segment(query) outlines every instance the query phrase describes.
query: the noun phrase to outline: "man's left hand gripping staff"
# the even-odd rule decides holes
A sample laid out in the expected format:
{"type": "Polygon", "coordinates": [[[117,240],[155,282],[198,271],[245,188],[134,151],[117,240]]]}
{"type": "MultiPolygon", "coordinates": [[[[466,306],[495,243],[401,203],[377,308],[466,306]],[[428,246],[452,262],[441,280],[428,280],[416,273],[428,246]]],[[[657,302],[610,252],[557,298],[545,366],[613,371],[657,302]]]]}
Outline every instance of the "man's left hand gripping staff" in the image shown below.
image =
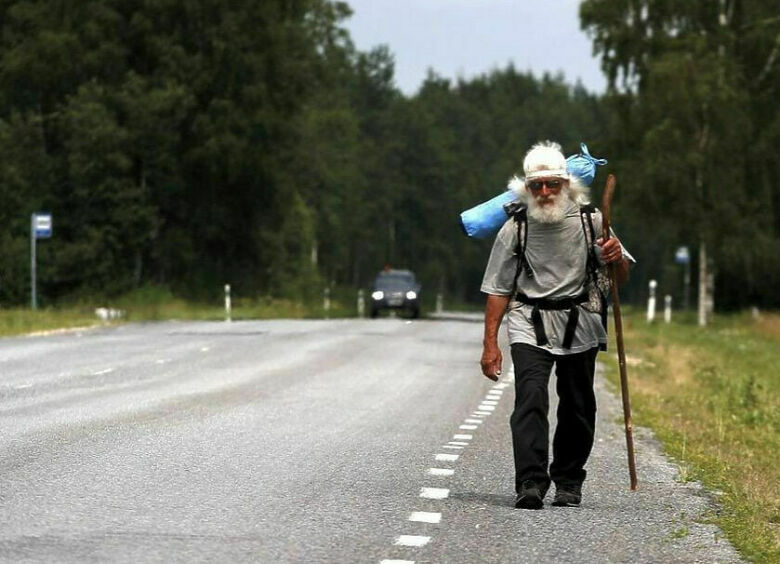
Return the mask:
{"type": "Polygon", "coordinates": [[[485,324],[483,344],[483,351],[480,363],[484,375],[491,380],[497,381],[502,371],[502,354],[498,345],[498,333],[501,321],[510,301],[510,296],[488,295],[486,305],[485,324]]]}

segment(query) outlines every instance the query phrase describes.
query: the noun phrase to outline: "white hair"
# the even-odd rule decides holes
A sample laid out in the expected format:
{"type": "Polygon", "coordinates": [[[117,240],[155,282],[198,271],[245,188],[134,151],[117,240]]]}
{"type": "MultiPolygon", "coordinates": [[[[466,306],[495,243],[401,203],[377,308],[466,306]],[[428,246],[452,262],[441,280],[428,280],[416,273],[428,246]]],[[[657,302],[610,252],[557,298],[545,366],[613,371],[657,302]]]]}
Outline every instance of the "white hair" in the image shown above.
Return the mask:
{"type": "Polygon", "coordinates": [[[536,143],[526,154],[523,163],[524,174],[526,178],[530,178],[543,175],[556,176],[568,179],[569,175],[566,169],[566,160],[562,152],[560,144],[550,141],[536,143]]]}
{"type": "Polygon", "coordinates": [[[523,162],[524,177],[513,176],[509,181],[508,188],[514,191],[518,198],[526,202],[528,201],[528,192],[525,186],[526,179],[544,176],[557,176],[568,180],[568,187],[564,188],[565,195],[579,206],[589,203],[590,199],[589,188],[575,175],[566,172],[566,160],[562,152],[560,144],[550,141],[536,143],[527,153],[523,162]]]}

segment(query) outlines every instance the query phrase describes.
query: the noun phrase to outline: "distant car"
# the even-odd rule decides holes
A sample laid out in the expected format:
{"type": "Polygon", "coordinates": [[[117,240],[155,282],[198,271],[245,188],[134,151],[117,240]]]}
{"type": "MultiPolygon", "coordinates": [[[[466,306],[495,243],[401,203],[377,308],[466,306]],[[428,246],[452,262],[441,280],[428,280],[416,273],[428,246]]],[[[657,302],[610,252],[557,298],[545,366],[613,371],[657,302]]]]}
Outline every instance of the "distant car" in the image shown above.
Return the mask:
{"type": "Polygon", "coordinates": [[[411,318],[418,318],[420,313],[419,299],[420,287],[413,272],[406,270],[395,270],[391,269],[380,272],[375,279],[372,288],[370,312],[371,318],[376,318],[382,310],[387,309],[405,311],[411,318]]]}

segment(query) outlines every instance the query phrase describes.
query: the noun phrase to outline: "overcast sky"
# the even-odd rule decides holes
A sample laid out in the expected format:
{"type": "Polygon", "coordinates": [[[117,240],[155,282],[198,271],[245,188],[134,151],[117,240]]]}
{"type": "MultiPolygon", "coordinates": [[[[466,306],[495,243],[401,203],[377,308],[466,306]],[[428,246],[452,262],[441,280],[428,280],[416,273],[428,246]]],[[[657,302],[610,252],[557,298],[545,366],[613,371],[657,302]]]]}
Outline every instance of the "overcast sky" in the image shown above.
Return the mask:
{"type": "Polygon", "coordinates": [[[606,82],[592,53],[592,44],[580,29],[578,12],[579,0],[346,0],[356,13],[345,23],[358,49],[365,51],[379,44],[387,44],[394,55],[396,85],[407,95],[415,94],[430,67],[439,75],[448,78],[470,78],[497,68],[505,68],[511,61],[519,71],[532,71],[537,77],[546,71],[554,73],[561,71],[572,85],[578,78],[589,91],[601,93],[605,90],[606,82]]]}

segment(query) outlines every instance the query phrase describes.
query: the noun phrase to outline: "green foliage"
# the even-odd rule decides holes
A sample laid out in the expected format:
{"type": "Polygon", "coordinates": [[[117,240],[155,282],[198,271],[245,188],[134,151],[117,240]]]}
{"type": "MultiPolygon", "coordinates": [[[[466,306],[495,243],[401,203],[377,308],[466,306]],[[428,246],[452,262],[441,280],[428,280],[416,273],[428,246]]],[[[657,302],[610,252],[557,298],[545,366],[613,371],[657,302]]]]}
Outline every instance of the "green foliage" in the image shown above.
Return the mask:
{"type": "Polygon", "coordinates": [[[450,301],[480,302],[479,284],[491,242],[468,240],[457,228],[458,213],[501,192],[534,141],[557,139],[569,155],[585,140],[595,154],[607,158],[619,181],[613,224],[640,262],[624,297],[642,299],[647,277],[659,278],[663,288],[678,287],[681,274],[670,261],[675,246],[705,241],[717,261],[717,304],[777,304],[775,288],[780,282],[778,161],[772,156],[780,141],[780,119],[776,111],[778,23],[771,9],[756,1],[726,1],[723,25],[715,3],[586,0],[582,5],[582,23],[591,34],[613,87],[606,96],[595,96],[557,76],[536,77],[509,66],[469,80],[449,81],[431,72],[416,96],[406,98],[394,87],[394,55],[384,46],[357,52],[342,24],[351,11],[347,3],[328,0],[252,0],[234,4],[211,0],[107,0],[99,2],[12,0],[0,4],[0,226],[0,303],[21,304],[29,300],[29,213],[42,209],[54,213],[54,238],[39,245],[39,291],[42,304],[89,296],[115,296],[149,284],[163,286],[190,300],[213,300],[229,282],[241,296],[271,295],[307,301],[327,286],[366,287],[384,264],[415,270],[423,284],[423,300],[442,290],[450,301]]]}
{"type": "Polygon", "coordinates": [[[581,5],[582,27],[591,35],[611,85],[605,102],[616,118],[607,143],[621,185],[626,187],[625,206],[618,207],[633,248],[645,260],[638,273],[643,281],[661,277],[661,287],[678,289],[677,274],[661,265],[670,265],[675,246],[706,244],[716,269],[716,304],[732,308],[754,304],[775,306],[779,303],[773,288],[780,282],[776,249],[780,241],[780,188],[775,180],[780,171],[774,155],[778,141],[776,101],[780,84],[778,53],[780,46],[780,25],[776,4],[747,0],[726,0],[715,2],[585,0],[581,5]]]}

